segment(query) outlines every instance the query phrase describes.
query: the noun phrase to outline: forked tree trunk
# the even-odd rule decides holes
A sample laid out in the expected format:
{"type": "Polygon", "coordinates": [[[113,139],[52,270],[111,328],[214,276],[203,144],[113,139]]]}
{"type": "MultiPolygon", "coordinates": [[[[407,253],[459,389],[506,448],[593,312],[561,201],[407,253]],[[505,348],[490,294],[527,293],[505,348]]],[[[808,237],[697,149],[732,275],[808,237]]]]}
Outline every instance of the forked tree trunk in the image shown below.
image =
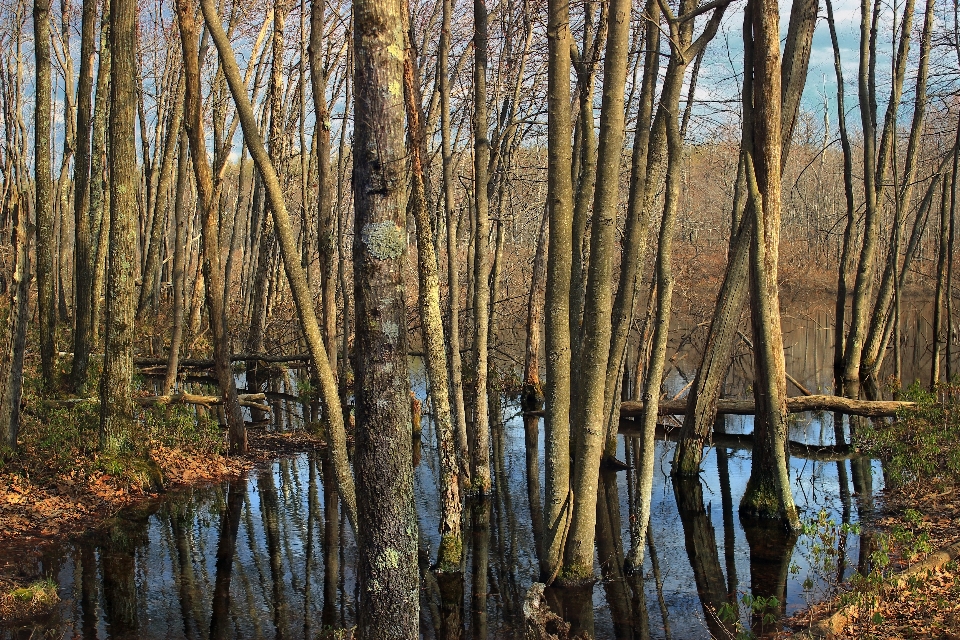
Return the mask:
{"type": "Polygon", "coordinates": [[[613,257],[619,190],[619,177],[625,124],[624,111],[624,95],[629,44],[631,5],[630,0],[612,0],[609,9],[609,31],[606,48],[596,185],[593,209],[593,225],[584,314],[583,340],[578,368],[581,404],[577,407],[572,487],[574,492],[573,516],[564,554],[563,580],[576,582],[592,579],[600,459],[604,448],[606,431],[604,396],[611,340],[612,281],[613,257]]]}
{"type": "Polygon", "coordinates": [[[779,44],[779,9],[777,0],[751,0],[748,9],[751,17],[754,43],[749,43],[750,34],[745,31],[745,49],[753,52],[744,59],[752,62],[753,84],[752,105],[745,103],[745,110],[752,111],[747,121],[752,124],[751,147],[745,147],[747,184],[751,195],[755,229],[750,255],[751,273],[752,322],[755,339],[754,355],[756,378],[754,390],[758,411],[755,421],[755,447],[750,479],[740,506],[740,513],[751,516],[778,517],[791,529],[799,529],[799,521],[791,490],[787,454],[786,378],[779,306],[778,273],[781,188],[781,68],[779,44]]]}
{"type": "Polygon", "coordinates": [[[243,133],[255,163],[262,175],[278,237],[285,271],[309,351],[320,382],[320,393],[329,421],[331,457],[335,468],[338,485],[348,518],[356,532],[357,524],[357,507],[354,484],[348,461],[342,410],[335,377],[329,365],[312,299],[307,283],[279,179],[266,149],[230,43],[222,27],[213,0],[201,0],[201,8],[210,34],[218,50],[230,90],[236,104],[243,133]]]}
{"type": "MultiPolygon", "coordinates": [[[[182,44],[185,86],[183,109],[184,129],[190,142],[201,222],[201,248],[206,289],[206,299],[213,344],[214,370],[223,398],[229,436],[230,453],[243,454],[247,449],[246,428],[237,397],[237,391],[230,360],[231,353],[224,295],[223,274],[212,171],[208,162],[201,108],[199,53],[197,49],[198,37],[193,0],[177,0],[176,6],[182,44]]],[[[155,215],[162,215],[159,209],[155,215]]]]}

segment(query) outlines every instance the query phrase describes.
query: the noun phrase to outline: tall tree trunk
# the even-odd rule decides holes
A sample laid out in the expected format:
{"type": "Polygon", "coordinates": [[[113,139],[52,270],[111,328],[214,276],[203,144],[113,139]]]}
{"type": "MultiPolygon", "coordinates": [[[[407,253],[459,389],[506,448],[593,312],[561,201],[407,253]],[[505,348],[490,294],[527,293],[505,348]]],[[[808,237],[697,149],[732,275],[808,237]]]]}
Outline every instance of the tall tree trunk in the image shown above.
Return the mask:
{"type": "Polygon", "coordinates": [[[168,184],[173,172],[173,165],[180,133],[180,124],[182,116],[184,90],[178,81],[175,96],[169,115],[169,120],[160,165],[157,188],[153,200],[153,215],[149,234],[141,287],[137,309],[138,324],[145,319],[152,306],[155,310],[158,294],[157,283],[160,270],[160,246],[165,226],[167,202],[168,184]]]}
{"type": "Polygon", "coordinates": [[[109,185],[107,159],[107,130],[109,110],[112,60],[110,38],[110,0],[104,0],[101,19],[100,52],[94,113],[91,153],[91,172],[89,212],[92,236],[91,243],[94,247],[90,312],[91,318],[91,349],[101,343],[101,300],[104,290],[107,251],[110,225],[109,218],[109,198],[104,196],[109,185]]]}
{"type": "MultiPolygon", "coordinates": [[[[208,161],[201,109],[200,73],[197,29],[194,17],[196,13],[192,0],[177,0],[177,14],[182,44],[184,73],[184,129],[190,142],[201,222],[201,247],[204,277],[206,282],[206,298],[213,344],[215,374],[223,396],[229,437],[230,453],[243,454],[247,449],[247,438],[245,425],[237,397],[237,391],[230,360],[230,344],[224,295],[223,274],[212,172],[208,161]]],[[[171,129],[169,136],[173,138],[174,133],[171,129]]],[[[158,208],[156,215],[163,214],[158,208]]]]}
{"type": "Polygon", "coordinates": [[[482,495],[489,493],[491,486],[489,451],[489,435],[490,431],[488,401],[488,327],[490,308],[488,241],[489,227],[488,173],[490,156],[489,130],[487,103],[487,85],[488,11],[485,0],[474,0],[474,178],[474,261],[474,360],[476,375],[476,394],[475,398],[471,460],[472,490],[482,495]]]}
{"type": "Polygon", "coordinates": [[[790,529],[799,529],[798,514],[792,497],[787,456],[786,379],[779,307],[778,272],[781,188],[781,68],[779,44],[779,0],[751,0],[750,11],[754,42],[750,44],[748,32],[744,34],[745,48],[753,55],[745,55],[745,59],[752,62],[753,82],[752,105],[744,103],[751,116],[745,121],[752,126],[751,147],[745,147],[747,181],[752,198],[755,232],[750,256],[751,270],[752,323],[755,339],[754,355],[756,378],[754,393],[758,409],[754,430],[756,443],[750,479],[740,506],[741,515],[781,518],[790,529]]]}
{"type": "Polygon", "coordinates": [[[319,377],[320,394],[329,420],[331,455],[336,472],[338,486],[348,519],[356,532],[357,524],[357,507],[354,484],[348,461],[342,409],[335,379],[325,352],[318,322],[297,247],[278,176],[266,149],[230,43],[222,27],[213,0],[201,0],[201,8],[210,34],[218,50],[230,90],[236,104],[242,130],[255,163],[262,176],[277,234],[287,278],[313,364],[319,377]]]}
{"type": "Polygon", "coordinates": [[[132,396],[133,352],[135,298],[136,242],[135,221],[138,215],[137,188],[139,180],[136,147],[135,99],[137,66],[136,57],[137,5],[135,0],[111,0],[110,31],[112,57],[109,131],[110,199],[109,264],[106,287],[106,320],[104,365],[100,393],[100,447],[107,452],[117,452],[126,443],[134,413],[132,396]]]}
{"type": "Polygon", "coordinates": [[[546,381],[545,444],[545,493],[542,554],[540,560],[540,579],[549,585],[558,573],[573,506],[570,485],[570,322],[570,286],[572,255],[572,208],[570,92],[570,56],[569,5],[565,0],[548,0],[548,192],[549,240],[545,302],[546,381]]]}
{"type": "MultiPolygon", "coordinates": [[[[695,475],[699,473],[704,444],[716,419],[716,406],[731,363],[749,287],[748,265],[750,241],[754,231],[753,216],[744,216],[748,201],[744,162],[741,156],[734,194],[730,249],[727,268],[715,306],[701,363],[697,370],[688,401],[679,443],[676,451],[674,471],[681,475],[695,475]]],[[[781,111],[781,172],[785,166],[807,74],[813,36],[818,12],[818,0],[805,0],[792,5],[781,75],[781,96],[783,107],[781,111]]],[[[749,91],[749,77],[744,90],[749,91]]]]}
{"type": "Polygon", "coordinates": [[[310,40],[309,49],[312,93],[316,115],[315,129],[318,191],[317,204],[318,211],[317,216],[318,249],[320,261],[321,292],[325,345],[333,372],[337,369],[336,347],[337,320],[336,289],[336,235],[333,202],[333,187],[330,162],[331,146],[331,124],[326,95],[328,75],[320,55],[323,44],[324,2],[317,0],[311,0],[310,40]]]}
{"type": "Polygon", "coordinates": [[[38,306],[41,360],[43,383],[48,386],[54,384],[56,345],[55,337],[56,325],[54,251],[55,245],[50,143],[51,135],[51,100],[52,90],[50,44],[50,0],[34,0],[34,29],[36,85],[35,92],[35,207],[36,213],[38,306]]]}
{"type": "Polygon", "coordinates": [[[354,161],[354,268],[357,360],[356,381],[357,442],[356,446],[357,494],[360,519],[358,586],[361,595],[358,610],[360,639],[419,638],[419,574],[417,560],[417,529],[413,495],[412,436],[410,409],[403,271],[406,254],[405,226],[406,198],[404,126],[403,115],[404,12],[400,1],[382,2],[363,0],[354,3],[354,116],[355,128],[354,161]]]}
{"type": "Polygon", "coordinates": [[[29,318],[29,286],[30,282],[29,241],[27,217],[16,194],[9,205],[9,222],[11,229],[11,242],[13,269],[7,291],[8,305],[2,328],[0,347],[0,432],[0,461],[8,454],[16,453],[19,428],[23,377],[22,373],[26,339],[26,331],[29,318]]]}
{"type": "Polygon", "coordinates": [[[609,31],[606,46],[597,170],[590,255],[584,311],[584,326],[580,360],[578,365],[581,400],[576,419],[572,486],[575,495],[570,532],[565,548],[563,578],[569,581],[592,580],[597,507],[599,465],[605,442],[604,393],[610,354],[614,239],[616,227],[620,167],[625,124],[624,98],[629,42],[631,6],[630,0],[612,0],[609,9],[609,31]]]}
{"type": "Polygon", "coordinates": [[[175,240],[173,257],[172,280],[173,293],[171,342],[166,371],[162,389],[165,394],[171,394],[174,390],[179,364],[179,353],[182,342],[185,318],[184,313],[184,303],[186,280],[185,268],[188,218],[186,211],[186,193],[187,189],[189,153],[187,140],[181,129],[179,140],[177,179],[174,208],[175,218],[175,240]]]}
{"type": "Polygon", "coordinates": [[[440,466],[441,520],[439,530],[441,537],[436,565],[440,571],[459,571],[462,559],[463,537],[461,529],[462,513],[458,467],[451,414],[444,337],[440,305],[439,277],[436,253],[426,199],[423,170],[422,149],[426,134],[420,120],[420,109],[415,100],[412,53],[408,48],[404,63],[404,91],[409,132],[412,187],[409,208],[415,219],[417,242],[417,261],[419,280],[418,301],[436,434],[440,466]]]}
{"type": "Polygon", "coordinates": [[[98,0],[83,0],[82,7],[80,66],[78,89],[76,150],[74,176],[75,191],[74,202],[75,237],[75,297],[73,349],[74,353],[71,372],[71,386],[74,392],[81,392],[86,385],[92,334],[92,321],[91,310],[93,277],[92,226],[89,213],[92,122],[93,115],[92,100],[97,10],[98,0]]]}
{"type": "Polygon", "coordinates": [[[460,303],[458,228],[455,203],[451,133],[449,59],[453,0],[442,0],[442,27],[439,45],[438,75],[441,128],[443,197],[447,235],[447,269],[449,318],[448,331],[451,401],[461,478],[465,485],[470,485],[469,449],[462,372],[459,307],[460,303]]]}

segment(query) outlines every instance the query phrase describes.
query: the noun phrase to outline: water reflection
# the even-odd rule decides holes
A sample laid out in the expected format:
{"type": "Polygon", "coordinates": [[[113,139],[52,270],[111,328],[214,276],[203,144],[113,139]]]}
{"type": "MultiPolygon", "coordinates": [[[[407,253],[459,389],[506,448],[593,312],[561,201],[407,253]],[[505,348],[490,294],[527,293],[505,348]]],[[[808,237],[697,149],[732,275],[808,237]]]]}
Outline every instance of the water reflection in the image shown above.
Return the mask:
{"type": "MultiPolygon", "coordinates": [[[[110,638],[212,638],[243,637],[316,638],[356,624],[356,545],[341,517],[330,464],[322,450],[275,462],[239,481],[179,494],[114,519],[102,531],[43,558],[41,570],[60,581],[62,602],[53,616],[29,628],[0,630],[0,638],[27,637],[44,631],[55,637],[110,638]]],[[[603,472],[598,490],[596,586],[578,590],[547,589],[549,605],[573,625],[572,631],[619,639],[706,638],[724,633],[713,613],[726,605],[738,606],[744,594],[775,598],[788,615],[805,604],[802,582],[814,572],[796,539],[774,536],[770,531],[743,526],[736,511],[750,471],[749,452],[733,445],[707,450],[699,480],[674,482],[669,475],[674,443],[658,440],[648,553],[641,573],[624,575],[623,558],[638,500],[633,469],[640,451],[637,440],[621,438],[617,458],[631,462],[625,473],[603,472]]],[[[495,418],[491,441],[496,492],[490,499],[466,505],[464,571],[437,575],[429,567],[439,544],[438,468],[433,428],[428,415],[423,420],[422,460],[416,471],[416,499],[420,533],[421,629],[426,639],[513,638],[520,633],[523,595],[539,573],[537,557],[543,481],[541,421],[524,419],[517,403],[505,400],[490,413],[495,418]]],[[[873,493],[880,485],[879,467],[867,460],[815,460],[793,455],[790,462],[794,494],[806,519],[824,509],[840,522],[856,521],[873,513],[873,493]]],[[[849,424],[828,414],[806,415],[791,425],[790,440],[826,446],[849,438],[849,424]]],[[[317,407],[295,401],[296,380],[289,376],[274,385],[273,428],[287,429],[317,418],[317,407]]],[[[822,372],[808,372],[831,362],[795,344],[790,372],[813,390],[827,381],[822,372]]],[[[855,565],[866,567],[870,543],[852,534],[841,538],[839,575],[847,577],[855,565]]],[[[714,430],[736,435],[753,432],[750,417],[732,416],[719,420],[714,430]]],[[[425,400],[423,372],[416,361],[411,367],[417,396],[425,400]]],[[[673,374],[667,385],[680,387],[689,370],[673,374]]],[[[742,623],[752,625],[751,612],[739,606],[742,623]]],[[[737,386],[740,372],[727,385],[737,386]]]]}

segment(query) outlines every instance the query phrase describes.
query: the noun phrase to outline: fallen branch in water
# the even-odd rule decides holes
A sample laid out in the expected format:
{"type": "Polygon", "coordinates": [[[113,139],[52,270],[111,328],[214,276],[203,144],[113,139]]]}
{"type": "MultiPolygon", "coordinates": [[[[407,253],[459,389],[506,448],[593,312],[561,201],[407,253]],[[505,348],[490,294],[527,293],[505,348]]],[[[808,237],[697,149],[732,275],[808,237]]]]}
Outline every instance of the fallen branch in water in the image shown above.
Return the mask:
{"type": "MultiPolygon", "coordinates": [[[[857,400],[831,395],[811,395],[786,398],[787,410],[791,413],[799,413],[809,411],[830,411],[869,417],[893,417],[900,409],[916,407],[916,403],[899,401],[875,401],[857,400]]],[[[717,404],[717,414],[752,415],[756,413],[756,408],[753,400],[720,399],[717,404]]],[[[659,415],[683,415],[686,411],[686,400],[660,402],[659,415]]],[[[632,417],[642,415],[644,402],[624,401],[621,405],[621,417],[632,417]]]]}

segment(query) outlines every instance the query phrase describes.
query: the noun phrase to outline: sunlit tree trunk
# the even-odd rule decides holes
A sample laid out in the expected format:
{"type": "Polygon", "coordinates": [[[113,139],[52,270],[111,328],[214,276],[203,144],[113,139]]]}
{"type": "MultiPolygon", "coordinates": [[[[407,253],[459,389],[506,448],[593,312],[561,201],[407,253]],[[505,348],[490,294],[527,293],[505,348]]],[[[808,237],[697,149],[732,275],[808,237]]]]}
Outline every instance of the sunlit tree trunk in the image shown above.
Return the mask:
{"type": "Polygon", "coordinates": [[[50,143],[51,137],[51,97],[52,91],[50,41],[50,0],[34,0],[34,35],[36,86],[35,91],[35,128],[34,141],[36,234],[38,307],[42,377],[45,385],[52,385],[54,381],[56,316],[55,295],[54,249],[55,245],[50,143]]]}
{"type": "Polygon", "coordinates": [[[473,350],[476,375],[476,387],[471,458],[472,490],[484,496],[491,490],[489,447],[488,371],[488,331],[490,298],[488,246],[489,224],[489,207],[488,194],[490,149],[487,104],[487,32],[488,11],[485,0],[473,0],[474,16],[474,185],[474,264],[473,313],[475,330],[473,350]]]}
{"type": "Polygon", "coordinates": [[[419,574],[417,560],[417,529],[413,495],[412,434],[409,395],[403,265],[406,258],[405,216],[407,203],[405,166],[407,154],[403,120],[404,9],[398,0],[383,2],[363,0],[354,3],[354,99],[355,131],[353,181],[355,215],[354,230],[354,279],[356,314],[356,401],[357,427],[355,460],[359,521],[358,616],[360,639],[419,638],[419,574]]]}
{"type": "Polygon", "coordinates": [[[98,346],[102,340],[101,327],[102,305],[101,300],[104,290],[110,221],[109,216],[109,198],[105,196],[109,182],[107,160],[107,129],[109,112],[112,59],[110,44],[110,0],[104,0],[101,20],[100,51],[93,121],[93,131],[91,147],[91,171],[89,212],[92,236],[91,241],[93,256],[91,301],[90,308],[92,334],[91,348],[98,346]]]}
{"type": "Polygon", "coordinates": [[[781,67],[779,40],[779,0],[751,0],[752,46],[745,31],[745,49],[752,48],[752,55],[745,55],[745,60],[752,61],[753,84],[752,105],[744,104],[745,110],[751,111],[749,118],[745,118],[745,126],[752,124],[751,147],[745,147],[747,181],[751,196],[755,230],[750,256],[751,270],[751,315],[754,337],[755,384],[754,388],[757,410],[754,424],[755,446],[750,479],[740,506],[741,515],[781,518],[790,529],[799,529],[799,521],[791,490],[787,454],[786,378],[779,306],[778,274],[781,194],[781,67]]]}
{"type": "Polygon", "coordinates": [[[172,282],[173,292],[171,341],[166,373],[161,390],[166,394],[172,393],[175,385],[179,364],[179,354],[183,337],[185,318],[185,306],[184,302],[186,281],[185,267],[188,217],[186,209],[186,196],[189,166],[189,151],[186,137],[181,130],[179,138],[178,168],[174,208],[175,218],[175,242],[173,251],[172,282]]]}
{"type": "Polygon", "coordinates": [[[92,101],[97,12],[98,0],[83,0],[81,29],[80,68],[77,97],[77,113],[76,150],[74,175],[75,267],[75,296],[73,349],[74,353],[71,372],[71,387],[75,392],[79,392],[86,386],[92,335],[92,318],[91,311],[93,276],[92,222],[89,213],[92,122],[93,116],[92,101]]]}
{"type": "Polygon", "coordinates": [[[558,574],[572,510],[570,486],[570,330],[570,284],[572,256],[572,209],[570,91],[570,53],[569,4],[563,0],[548,0],[548,184],[547,207],[549,236],[545,306],[545,348],[547,361],[545,395],[545,492],[542,554],[540,558],[540,579],[549,584],[558,574]]]}
{"type": "Polygon", "coordinates": [[[138,170],[135,123],[137,4],[135,0],[111,0],[110,31],[112,57],[109,129],[110,205],[109,258],[106,286],[106,319],[104,364],[100,393],[100,445],[105,451],[116,452],[125,444],[134,414],[132,390],[134,322],[135,308],[136,234],[138,170]]]}
{"type": "Polygon", "coordinates": [[[348,519],[356,530],[357,518],[355,490],[347,456],[346,441],[342,410],[336,382],[325,352],[319,325],[307,283],[279,179],[265,146],[231,46],[221,24],[213,0],[201,0],[201,7],[208,29],[219,53],[225,76],[238,111],[241,127],[256,166],[262,175],[278,237],[285,271],[307,346],[319,379],[320,394],[329,422],[330,448],[338,485],[348,519]]]}
{"type": "Polygon", "coordinates": [[[216,206],[212,172],[208,162],[201,108],[200,75],[199,57],[197,48],[198,34],[194,16],[196,12],[192,0],[177,0],[177,13],[182,45],[185,83],[184,110],[184,129],[189,139],[196,183],[201,225],[201,247],[204,277],[206,282],[206,298],[213,344],[215,374],[223,396],[231,454],[241,454],[247,451],[247,439],[245,423],[238,402],[236,385],[230,361],[230,345],[225,302],[216,206]]]}
{"type": "Polygon", "coordinates": [[[619,178],[624,132],[624,98],[629,42],[631,9],[630,0],[612,0],[609,9],[609,31],[606,48],[596,185],[593,209],[593,225],[584,314],[583,341],[578,369],[581,400],[576,416],[573,473],[574,506],[570,532],[565,548],[563,578],[572,581],[592,579],[597,507],[597,488],[600,459],[605,443],[604,396],[611,337],[613,259],[619,189],[619,178]]]}
{"type": "Polygon", "coordinates": [[[453,0],[442,0],[442,25],[439,44],[438,75],[441,129],[442,175],[443,198],[447,236],[447,267],[449,320],[447,328],[450,359],[451,410],[453,415],[460,475],[465,485],[470,485],[469,450],[460,348],[460,304],[458,224],[455,207],[450,101],[449,56],[453,7],[453,0]]]}
{"type": "Polygon", "coordinates": [[[419,279],[418,300],[433,416],[441,472],[439,489],[441,496],[440,546],[438,551],[437,566],[441,571],[459,571],[462,558],[463,538],[461,529],[462,511],[459,475],[451,414],[446,357],[440,303],[440,292],[438,266],[425,193],[422,150],[426,134],[420,120],[420,109],[415,100],[412,53],[408,50],[404,65],[404,90],[409,131],[412,187],[409,209],[414,215],[417,240],[417,262],[419,279]]]}

